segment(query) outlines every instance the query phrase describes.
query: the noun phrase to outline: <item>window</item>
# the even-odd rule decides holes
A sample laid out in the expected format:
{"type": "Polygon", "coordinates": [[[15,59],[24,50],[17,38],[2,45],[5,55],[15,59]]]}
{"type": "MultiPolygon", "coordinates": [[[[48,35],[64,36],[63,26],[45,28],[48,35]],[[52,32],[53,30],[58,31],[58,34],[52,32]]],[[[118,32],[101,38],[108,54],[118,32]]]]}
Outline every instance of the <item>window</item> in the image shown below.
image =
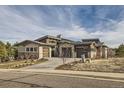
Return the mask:
{"type": "Polygon", "coordinates": [[[34,51],[37,51],[37,48],[34,48],[34,51]]]}
{"type": "Polygon", "coordinates": [[[26,48],[26,51],[29,51],[29,48],[26,48]]]}
{"type": "Polygon", "coordinates": [[[33,51],[33,48],[30,48],[30,51],[33,51]]]}
{"type": "Polygon", "coordinates": [[[31,52],[35,51],[36,52],[37,51],[37,47],[33,47],[35,48],[31,47],[31,48],[27,47],[26,50],[27,52],[31,52]]]}

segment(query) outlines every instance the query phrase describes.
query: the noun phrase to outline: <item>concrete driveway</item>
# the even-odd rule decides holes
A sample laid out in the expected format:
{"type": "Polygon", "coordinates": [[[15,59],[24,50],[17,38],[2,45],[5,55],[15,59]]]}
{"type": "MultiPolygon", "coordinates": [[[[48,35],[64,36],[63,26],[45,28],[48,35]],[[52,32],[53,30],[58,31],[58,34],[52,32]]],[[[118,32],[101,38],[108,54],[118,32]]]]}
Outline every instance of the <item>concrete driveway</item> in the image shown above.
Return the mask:
{"type": "MultiPolygon", "coordinates": [[[[22,68],[20,69],[46,69],[47,70],[52,69],[52,70],[59,66],[60,65],[64,64],[63,63],[63,62],[62,58],[48,58],[48,62],[47,60],[46,62],[34,65],[22,68]]],[[[81,59],[79,58],[66,58],[65,60],[67,61],[65,63],[73,62],[75,59],[77,61],[81,59]]]]}

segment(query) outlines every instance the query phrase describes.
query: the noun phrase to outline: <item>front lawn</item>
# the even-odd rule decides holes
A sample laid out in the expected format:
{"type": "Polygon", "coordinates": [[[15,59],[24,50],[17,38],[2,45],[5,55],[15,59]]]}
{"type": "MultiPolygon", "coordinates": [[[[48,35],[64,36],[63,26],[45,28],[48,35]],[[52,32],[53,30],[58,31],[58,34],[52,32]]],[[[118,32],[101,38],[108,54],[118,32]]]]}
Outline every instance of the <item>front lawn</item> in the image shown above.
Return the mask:
{"type": "Polygon", "coordinates": [[[34,61],[28,60],[22,60],[9,62],[0,63],[0,69],[15,69],[24,67],[32,65],[41,63],[47,61],[47,59],[41,59],[39,60],[34,61]]]}
{"type": "Polygon", "coordinates": [[[82,71],[89,71],[104,72],[116,72],[123,73],[124,71],[124,58],[113,58],[115,59],[110,59],[106,61],[103,60],[102,62],[102,60],[98,61],[93,60],[91,63],[83,63],[80,61],[70,63],[62,65],[56,68],[56,69],[61,70],[67,70],[82,71]]]}

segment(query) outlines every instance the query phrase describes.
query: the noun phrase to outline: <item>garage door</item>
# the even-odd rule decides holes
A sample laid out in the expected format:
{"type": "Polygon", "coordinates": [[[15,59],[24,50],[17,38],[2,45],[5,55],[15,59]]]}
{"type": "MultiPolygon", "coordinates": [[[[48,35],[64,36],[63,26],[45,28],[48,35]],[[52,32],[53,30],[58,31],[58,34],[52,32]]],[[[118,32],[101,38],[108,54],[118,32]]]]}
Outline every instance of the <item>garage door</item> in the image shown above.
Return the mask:
{"type": "Polygon", "coordinates": [[[49,57],[49,48],[47,47],[43,47],[43,57],[49,57]]]}

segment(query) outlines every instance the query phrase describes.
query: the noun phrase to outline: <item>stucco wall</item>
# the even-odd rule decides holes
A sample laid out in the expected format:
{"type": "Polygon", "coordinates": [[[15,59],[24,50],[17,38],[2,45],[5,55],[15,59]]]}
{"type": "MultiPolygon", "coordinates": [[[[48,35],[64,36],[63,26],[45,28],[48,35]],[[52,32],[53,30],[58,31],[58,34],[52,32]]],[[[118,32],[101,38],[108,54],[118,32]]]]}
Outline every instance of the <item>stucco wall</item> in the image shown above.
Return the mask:
{"type": "Polygon", "coordinates": [[[52,51],[52,49],[53,48],[49,47],[49,57],[53,56],[51,55],[52,51]]]}
{"type": "Polygon", "coordinates": [[[42,58],[43,58],[43,47],[41,45],[39,48],[39,59],[42,58]]]}
{"type": "Polygon", "coordinates": [[[102,49],[102,56],[103,58],[107,58],[108,55],[106,54],[108,54],[107,49],[108,48],[104,47],[102,49]]]}
{"type": "Polygon", "coordinates": [[[96,57],[96,51],[91,51],[90,54],[90,58],[91,58],[95,59],[96,57]]]}
{"type": "Polygon", "coordinates": [[[91,58],[95,59],[96,57],[96,50],[97,52],[96,47],[93,42],[90,46],[91,50],[90,48],[90,58],[91,58]]]}

